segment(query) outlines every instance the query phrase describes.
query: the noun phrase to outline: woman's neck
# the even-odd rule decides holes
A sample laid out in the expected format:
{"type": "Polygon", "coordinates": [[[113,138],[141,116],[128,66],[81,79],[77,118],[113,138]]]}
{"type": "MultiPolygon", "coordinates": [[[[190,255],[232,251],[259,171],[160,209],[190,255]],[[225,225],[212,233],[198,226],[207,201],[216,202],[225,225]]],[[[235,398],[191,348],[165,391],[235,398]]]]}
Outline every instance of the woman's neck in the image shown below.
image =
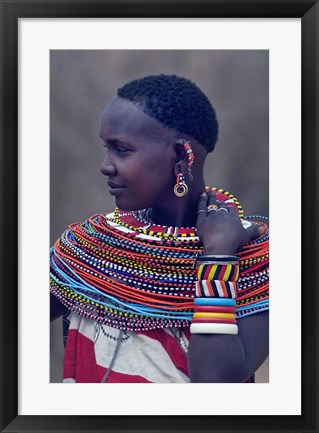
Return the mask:
{"type": "Polygon", "coordinates": [[[150,219],[156,224],[160,225],[178,227],[195,227],[196,225],[198,203],[200,195],[205,189],[204,181],[195,185],[191,185],[188,194],[183,197],[174,197],[173,201],[168,201],[158,206],[154,206],[150,209],[149,214],[150,219]]]}

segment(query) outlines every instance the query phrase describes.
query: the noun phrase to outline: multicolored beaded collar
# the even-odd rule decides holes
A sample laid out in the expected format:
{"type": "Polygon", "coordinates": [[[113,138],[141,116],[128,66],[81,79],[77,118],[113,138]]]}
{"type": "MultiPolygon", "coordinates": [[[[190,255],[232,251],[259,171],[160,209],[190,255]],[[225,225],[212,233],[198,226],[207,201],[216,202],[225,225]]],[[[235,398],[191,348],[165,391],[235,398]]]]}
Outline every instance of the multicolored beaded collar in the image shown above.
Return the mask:
{"type": "MultiPolygon", "coordinates": [[[[195,228],[181,228],[159,226],[146,219],[147,211],[123,212],[117,209],[113,213],[94,215],[82,223],[71,224],[51,249],[50,262],[50,291],[69,309],[81,315],[116,328],[126,330],[148,330],[174,326],[176,327],[189,326],[193,313],[193,301],[195,293],[196,270],[193,266],[197,256],[202,253],[202,247],[195,228]]],[[[238,254],[241,272],[238,283],[237,316],[239,317],[268,308],[268,232],[263,236],[245,246],[238,254]]],[[[217,199],[237,207],[240,217],[243,218],[243,211],[237,200],[230,194],[220,189],[213,188],[217,195],[217,199]]]]}

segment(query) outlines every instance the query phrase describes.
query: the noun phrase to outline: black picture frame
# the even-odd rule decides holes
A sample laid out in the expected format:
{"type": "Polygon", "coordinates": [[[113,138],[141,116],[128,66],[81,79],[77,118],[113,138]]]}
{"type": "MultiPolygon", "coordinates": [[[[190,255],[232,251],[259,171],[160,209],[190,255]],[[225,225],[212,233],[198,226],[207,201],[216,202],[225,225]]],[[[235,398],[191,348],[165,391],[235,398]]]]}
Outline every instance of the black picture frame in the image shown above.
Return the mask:
{"type": "MultiPolygon", "coordinates": [[[[141,0],[93,1],[88,0],[68,1],[54,0],[30,1],[0,0],[1,10],[1,212],[1,235],[0,272],[1,284],[0,315],[1,325],[0,428],[1,432],[198,432],[318,432],[318,322],[316,314],[318,310],[318,270],[318,194],[318,86],[319,6],[316,0],[248,0],[164,1],[141,0]],[[302,211],[302,406],[301,416],[103,416],[22,416],[18,414],[18,237],[18,97],[18,18],[72,18],[112,17],[167,18],[171,17],[206,18],[301,18],[302,32],[302,203],[284,204],[282,229],[285,230],[284,219],[292,216],[296,207],[302,211]]],[[[293,272],[293,267],[287,272],[293,272]]]]}

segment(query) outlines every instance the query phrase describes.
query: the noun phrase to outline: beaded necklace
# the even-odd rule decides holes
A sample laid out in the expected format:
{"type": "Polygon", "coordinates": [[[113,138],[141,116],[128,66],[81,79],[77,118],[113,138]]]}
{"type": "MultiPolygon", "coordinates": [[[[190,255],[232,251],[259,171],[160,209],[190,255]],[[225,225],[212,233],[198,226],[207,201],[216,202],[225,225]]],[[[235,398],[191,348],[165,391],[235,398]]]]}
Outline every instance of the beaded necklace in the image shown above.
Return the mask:
{"type": "MultiPolygon", "coordinates": [[[[112,213],[94,215],[82,223],[71,224],[56,242],[50,253],[50,290],[67,308],[81,315],[118,329],[138,331],[170,327],[178,327],[189,326],[193,313],[193,301],[195,293],[196,271],[193,265],[198,255],[202,255],[202,247],[195,228],[189,227],[168,227],[156,225],[147,218],[147,210],[124,212],[117,209],[112,213]]],[[[242,316],[265,309],[268,297],[268,230],[265,235],[246,245],[238,253],[241,272],[238,286],[237,315],[242,316]]],[[[212,188],[215,192],[217,199],[237,207],[241,220],[243,216],[242,209],[236,198],[220,189],[212,188]]]]}

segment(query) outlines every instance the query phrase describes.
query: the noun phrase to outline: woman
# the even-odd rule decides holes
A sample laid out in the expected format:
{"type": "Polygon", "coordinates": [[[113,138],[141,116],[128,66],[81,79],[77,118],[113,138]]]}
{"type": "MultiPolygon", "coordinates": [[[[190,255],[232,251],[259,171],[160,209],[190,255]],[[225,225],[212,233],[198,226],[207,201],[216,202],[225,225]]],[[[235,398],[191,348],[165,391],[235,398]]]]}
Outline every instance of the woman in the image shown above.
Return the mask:
{"type": "Polygon", "coordinates": [[[218,125],[214,108],[200,89],[190,81],[181,77],[160,75],[145,77],[128,83],[118,90],[117,95],[103,111],[100,124],[100,136],[107,151],[100,171],[107,177],[108,192],[115,197],[117,209],[109,215],[95,215],[83,223],[72,224],[51,249],[51,277],[52,319],[63,313],[63,306],[71,312],[64,358],[64,382],[249,382],[268,354],[268,229],[263,222],[244,219],[241,206],[232,195],[219,189],[205,187],[203,168],[208,153],[213,151],[218,135],[218,125]]]}

